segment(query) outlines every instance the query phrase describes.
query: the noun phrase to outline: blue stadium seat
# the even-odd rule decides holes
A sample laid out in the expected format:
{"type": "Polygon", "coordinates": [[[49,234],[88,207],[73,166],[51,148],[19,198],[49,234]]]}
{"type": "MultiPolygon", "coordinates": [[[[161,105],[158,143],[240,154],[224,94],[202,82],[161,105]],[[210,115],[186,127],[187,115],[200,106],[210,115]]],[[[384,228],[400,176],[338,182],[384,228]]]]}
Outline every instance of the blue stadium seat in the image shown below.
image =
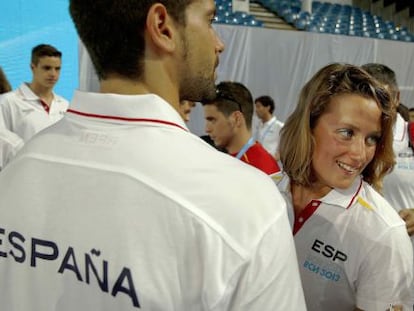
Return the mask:
{"type": "Polygon", "coordinates": [[[232,1],[230,0],[216,0],[216,12],[215,23],[220,23],[224,24],[237,25],[255,27],[262,27],[263,23],[255,18],[254,16],[245,12],[241,12],[237,11],[233,12],[232,1]]]}

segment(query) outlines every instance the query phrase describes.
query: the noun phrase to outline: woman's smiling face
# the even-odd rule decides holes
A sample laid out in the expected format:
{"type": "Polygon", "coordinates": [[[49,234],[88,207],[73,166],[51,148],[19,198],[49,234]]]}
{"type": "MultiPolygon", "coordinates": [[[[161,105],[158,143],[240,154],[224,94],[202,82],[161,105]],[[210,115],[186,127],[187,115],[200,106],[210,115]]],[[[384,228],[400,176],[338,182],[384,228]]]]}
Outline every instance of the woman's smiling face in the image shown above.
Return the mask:
{"type": "Polygon", "coordinates": [[[315,148],[312,157],[312,168],[316,179],[314,185],[316,188],[323,189],[322,193],[327,193],[333,188],[345,189],[349,187],[374,157],[378,141],[381,135],[381,111],[376,102],[372,99],[353,94],[342,94],[332,98],[326,111],[319,117],[313,130],[313,136],[315,143],[315,148]]]}

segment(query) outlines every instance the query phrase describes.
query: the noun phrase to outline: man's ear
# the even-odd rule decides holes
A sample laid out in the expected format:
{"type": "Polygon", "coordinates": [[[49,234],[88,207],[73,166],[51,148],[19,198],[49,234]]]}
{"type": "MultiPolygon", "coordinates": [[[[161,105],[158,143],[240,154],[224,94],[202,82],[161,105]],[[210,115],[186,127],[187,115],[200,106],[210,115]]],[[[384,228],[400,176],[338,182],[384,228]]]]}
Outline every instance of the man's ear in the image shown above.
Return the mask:
{"type": "Polygon", "coordinates": [[[229,120],[231,117],[231,124],[234,126],[238,127],[238,128],[242,126],[245,122],[244,116],[242,112],[238,111],[234,111],[229,117],[229,120]]]}
{"type": "Polygon", "coordinates": [[[157,3],[150,7],[147,15],[146,24],[146,30],[151,41],[153,45],[160,49],[165,51],[170,52],[174,51],[176,45],[175,43],[174,36],[176,33],[176,26],[174,21],[163,4],[157,3]]]}

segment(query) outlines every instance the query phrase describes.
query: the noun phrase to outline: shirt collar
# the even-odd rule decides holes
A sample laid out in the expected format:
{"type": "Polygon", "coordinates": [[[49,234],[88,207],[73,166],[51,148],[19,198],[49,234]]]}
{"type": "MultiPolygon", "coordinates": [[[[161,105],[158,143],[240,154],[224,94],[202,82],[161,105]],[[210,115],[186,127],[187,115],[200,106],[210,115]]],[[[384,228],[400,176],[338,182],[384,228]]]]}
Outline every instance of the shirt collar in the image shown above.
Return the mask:
{"type": "Polygon", "coordinates": [[[271,124],[276,118],[275,116],[271,116],[273,117],[267,121],[263,123],[263,127],[264,126],[271,124]]]}
{"type": "Polygon", "coordinates": [[[39,100],[39,97],[32,91],[28,85],[28,83],[22,83],[20,87],[20,90],[23,95],[23,97],[27,100],[39,100]]]}
{"type": "Polygon", "coordinates": [[[398,112],[396,115],[396,120],[394,126],[394,139],[399,141],[403,141],[405,136],[406,134],[407,136],[407,123],[398,112]]]}
{"type": "MultiPolygon", "coordinates": [[[[326,195],[322,198],[316,200],[320,201],[326,204],[339,206],[346,209],[350,207],[355,201],[357,197],[361,190],[363,181],[361,176],[355,179],[355,180],[350,187],[344,190],[340,189],[333,189],[326,195]]],[[[284,193],[286,196],[291,197],[290,188],[290,179],[284,172],[282,177],[277,183],[280,191],[284,193]]]]}
{"type": "Polygon", "coordinates": [[[170,104],[160,97],[154,94],[134,95],[125,95],[102,93],[98,93],[75,91],[68,113],[80,115],[91,118],[98,119],[103,122],[117,123],[121,123],[149,121],[150,122],[154,121],[165,124],[175,125],[188,131],[186,124],[179,114],[170,104]]]}
{"type": "MultiPolygon", "coordinates": [[[[40,100],[40,99],[31,89],[28,82],[24,82],[26,83],[22,83],[19,88],[25,100],[36,101],[40,100]]],[[[58,96],[53,92],[52,91],[53,97],[53,101],[61,101],[61,98],[58,96]]]]}
{"type": "Polygon", "coordinates": [[[350,207],[355,201],[357,197],[361,190],[363,181],[362,176],[358,176],[360,177],[356,178],[350,187],[346,189],[333,189],[324,197],[318,200],[326,204],[337,205],[342,207],[346,209],[350,207]]]}

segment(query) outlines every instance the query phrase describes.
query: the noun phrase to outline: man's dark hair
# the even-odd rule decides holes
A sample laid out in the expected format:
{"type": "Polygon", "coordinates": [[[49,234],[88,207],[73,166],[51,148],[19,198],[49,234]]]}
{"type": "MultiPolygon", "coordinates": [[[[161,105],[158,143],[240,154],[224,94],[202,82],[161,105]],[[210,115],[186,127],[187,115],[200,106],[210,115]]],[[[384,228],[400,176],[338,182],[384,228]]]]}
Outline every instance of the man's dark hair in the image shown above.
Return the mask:
{"type": "Polygon", "coordinates": [[[272,115],[273,113],[275,108],[275,104],[273,99],[269,96],[261,96],[255,99],[255,103],[258,102],[259,102],[265,107],[270,107],[269,111],[272,115]]]}
{"type": "Polygon", "coordinates": [[[379,82],[387,86],[390,93],[394,101],[398,99],[399,89],[397,81],[395,72],[390,68],[384,64],[376,63],[370,63],[360,66],[379,82]]]}
{"type": "Polygon", "coordinates": [[[409,115],[409,108],[402,103],[401,102],[397,108],[397,111],[402,117],[406,122],[408,122],[410,118],[409,115]]]}
{"type": "Polygon", "coordinates": [[[70,0],[69,10],[79,36],[88,51],[97,74],[100,80],[107,78],[108,74],[114,73],[128,78],[137,79],[141,77],[143,73],[143,69],[142,60],[144,55],[145,45],[144,33],[148,11],[153,4],[160,3],[164,5],[171,17],[181,25],[185,26],[185,14],[187,6],[194,0],[78,0],[70,0]]]}
{"type": "Polygon", "coordinates": [[[40,44],[32,48],[31,58],[31,62],[32,64],[37,65],[38,63],[40,58],[45,57],[56,57],[60,58],[62,57],[62,53],[53,46],[52,45],[44,44],[40,44]]]}
{"type": "Polygon", "coordinates": [[[227,117],[232,113],[236,111],[241,111],[245,119],[247,128],[250,129],[252,120],[253,112],[253,99],[251,94],[247,87],[240,83],[236,82],[225,81],[220,83],[216,87],[216,96],[214,100],[202,102],[203,105],[215,105],[219,111],[223,113],[227,117]]]}

